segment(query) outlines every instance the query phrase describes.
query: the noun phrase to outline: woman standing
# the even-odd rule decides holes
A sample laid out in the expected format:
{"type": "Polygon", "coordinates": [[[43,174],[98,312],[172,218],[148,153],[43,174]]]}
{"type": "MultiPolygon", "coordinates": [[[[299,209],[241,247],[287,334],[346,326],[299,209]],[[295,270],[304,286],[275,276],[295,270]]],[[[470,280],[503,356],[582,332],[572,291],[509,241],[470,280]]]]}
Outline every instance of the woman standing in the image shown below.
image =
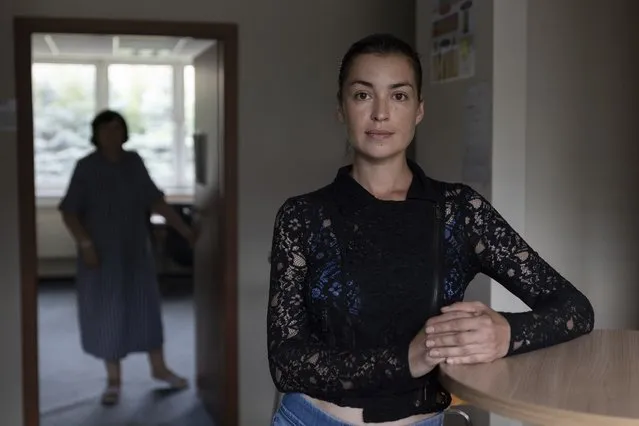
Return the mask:
{"type": "Polygon", "coordinates": [[[82,347],[87,353],[105,361],[107,373],[107,386],[102,396],[103,405],[112,405],[119,401],[121,379],[120,361],[129,354],[137,352],[148,352],[152,377],[179,389],[187,387],[187,381],[170,370],[165,363],[163,351],[163,326],[161,316],[161,301],[150,240],[148,221],[151,211],[159,214],[186,239],[193,241],[192,231],[165,201],[163,194],[151,179],[141,157],[136,153],[123,150],[123,145],[128,139],[127,123],[120,114],[107,110],[98,114],[92,122],[92,143],[97,147],[94,151],[77,162],[66,194],[59,206],[65,224],[75,240],[79,251],[77,277],[78,308],[82,347]]]}
{"type": "Polygon", "coordinates": [[[333,426],[366,424],[440,426],[451,397],[438,381],[436,369],[441,362],[460,364],[484,362],[565,342],[593,330],[594,312],[587,298],[543,260],[481,195],[466,185],[440,182],[428,177],[405,153],[425,112],[421,93],[422,71],[419,57],[409,45],[390,35],[373,35],[354,44],[344,56],[339,74],[338,98],[339,115],[346,128],[353,155],[352,164],[339,169],[334,180],[322,189],[288,199],[277,213],[272,245],[270,295],[268,307],[268,349],[271,374],[278,390],[285,394],[272,423],[277,426],[333,426]],[[467,285],[480,272],[492,277],[530,306],[531,311],[520,313],[497,312],[479,302],[462,302],[467,285]]]}

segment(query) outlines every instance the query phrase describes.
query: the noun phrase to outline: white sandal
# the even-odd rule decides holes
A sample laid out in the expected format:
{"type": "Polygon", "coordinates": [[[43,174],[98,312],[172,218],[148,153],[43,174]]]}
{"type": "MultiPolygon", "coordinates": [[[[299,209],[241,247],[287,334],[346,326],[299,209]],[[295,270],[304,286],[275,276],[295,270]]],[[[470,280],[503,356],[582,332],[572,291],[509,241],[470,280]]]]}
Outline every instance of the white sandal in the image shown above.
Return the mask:
{"type": "Polygon", "coordinates": [[[101,400],[102,405],[108,406],[112,406],[118,404],[120,396],[120,386],[108,386],[104,391],[102,395],[101,400]]]}
{"type": "Polygon", "coordinates": [[[186,389],[189,385],[188,380],[184,378],[178,376],[174,374],[169,374],[168,376],[162,377],[155,376],[154,378],[157,380],[168,384],[169,388],[173,390],[179,390],[186,389]]]}

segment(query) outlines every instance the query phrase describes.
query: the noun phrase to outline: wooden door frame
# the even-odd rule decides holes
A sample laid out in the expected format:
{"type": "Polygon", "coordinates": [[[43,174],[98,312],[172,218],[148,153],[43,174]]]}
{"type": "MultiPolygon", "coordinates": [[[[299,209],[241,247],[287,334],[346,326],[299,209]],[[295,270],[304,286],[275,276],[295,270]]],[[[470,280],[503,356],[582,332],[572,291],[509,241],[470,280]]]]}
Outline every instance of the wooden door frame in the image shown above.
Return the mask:
{"type": "Polygon", "coordinates": [[[23,426],[39,426],[39,391],[38,368],[36,210],[35,201],[33,121],[31,67],[32,61],[31,36],[35,33],[112,34],[169,36],[217,40],[223,44],[224,78],[224,93],[223,188],[223,210],[221,215],[223,254],[223,282],[224,304],[227,308],[224,316],[226,341],[224,342],[225,382],[225,398],[222,425],[237,425],[239,420],[237,268],[238,252],[238,86],[238,25],[231,23],[218,23],[56,18],[20,16],[14,18],[14,44],[15,80],[17,107],[17,143],[19,244],[21,287],[22,377],[23,399],[23,426]]]}

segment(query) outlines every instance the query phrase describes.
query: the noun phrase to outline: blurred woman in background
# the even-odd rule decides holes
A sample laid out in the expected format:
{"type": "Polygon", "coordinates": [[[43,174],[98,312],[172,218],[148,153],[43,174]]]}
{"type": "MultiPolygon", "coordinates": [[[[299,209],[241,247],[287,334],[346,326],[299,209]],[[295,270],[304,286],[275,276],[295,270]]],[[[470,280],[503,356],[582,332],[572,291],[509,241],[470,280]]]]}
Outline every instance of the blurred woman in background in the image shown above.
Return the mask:
{"type": "Polygon", "coordinates": [[[148,353],[152,377],[166,383],[173,388],[182,389],[188,386],[187,380],[177,375],[166,365],[163,350],[164,335],[161,314],[161,301],[148,224],[151,211],[164,216],[168,224],[192,243],[194,234],[173,208],[166,203],[164,195],[153,182],[141,157],[135,152],[123,150],[123,145],[128,139],[128,128],[123,116],[113,111],[107,110],[98,114],[92,122],[92,142],[97,149],[77,162],[67,192],[59,206],[65,224],[76,242],[78,248],[77,285],[81,341],[84,351],[104,361],[107,372],[107,385],[102,397],[102,404],[113,405],[119,401],[121,380],[120,361],[130,353],[143,352],[148,353]]]}

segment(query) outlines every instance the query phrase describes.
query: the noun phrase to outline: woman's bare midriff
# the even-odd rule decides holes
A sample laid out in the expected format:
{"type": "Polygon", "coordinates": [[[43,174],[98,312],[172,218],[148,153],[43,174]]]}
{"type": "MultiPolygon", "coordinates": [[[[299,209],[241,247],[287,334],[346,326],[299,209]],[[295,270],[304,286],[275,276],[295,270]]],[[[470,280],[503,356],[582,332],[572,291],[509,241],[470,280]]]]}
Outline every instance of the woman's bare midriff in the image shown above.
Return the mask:
{"type": "Polygon", "coordinates": [[[347,423],[352,425],[363,426],[374,424],[376,426],[409,426],[434,416],[435,414],[430,414],[418,415],[391,422],[375,423],[365,423],[363,420],[362,409],[360,408],[342,407],[329,402],[323,401],[304,395],[304,397],[320,409],[329,415],[347,423]]]}

